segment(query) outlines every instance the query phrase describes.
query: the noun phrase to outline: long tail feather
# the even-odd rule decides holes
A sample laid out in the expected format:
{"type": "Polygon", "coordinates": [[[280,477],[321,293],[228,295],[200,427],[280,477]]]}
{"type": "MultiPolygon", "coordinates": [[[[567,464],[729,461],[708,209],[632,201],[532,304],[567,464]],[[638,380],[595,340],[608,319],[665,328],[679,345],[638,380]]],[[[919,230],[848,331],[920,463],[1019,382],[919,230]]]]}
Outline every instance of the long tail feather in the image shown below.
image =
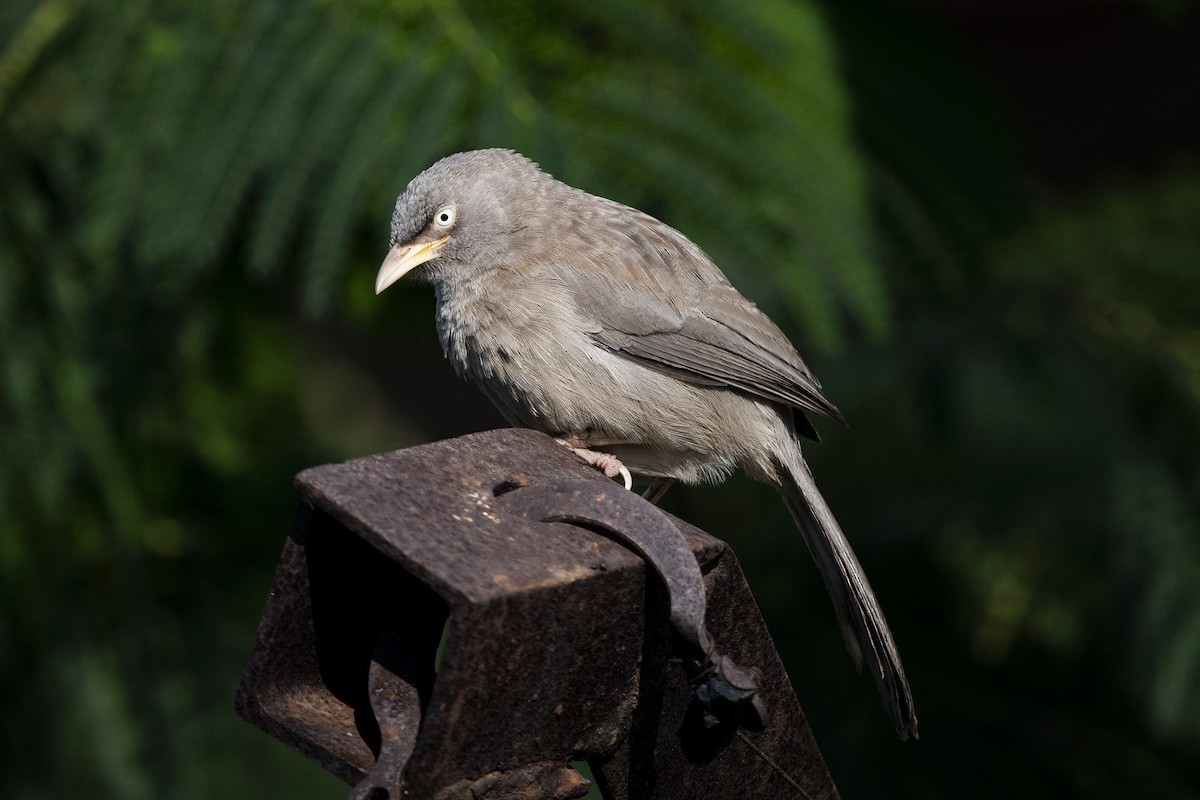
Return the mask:
{"type": "Polygon", "coordinates": [[[910,689],[893,637],[869,583],[850,545],[817,488],[813,478],[797,446],[780,461],[782,486],[780,490],[818,568],[828,591],[849,650],[860,670],[865,657],[886,709],[902,739],[918,736],[918,725],[910,689]]]}

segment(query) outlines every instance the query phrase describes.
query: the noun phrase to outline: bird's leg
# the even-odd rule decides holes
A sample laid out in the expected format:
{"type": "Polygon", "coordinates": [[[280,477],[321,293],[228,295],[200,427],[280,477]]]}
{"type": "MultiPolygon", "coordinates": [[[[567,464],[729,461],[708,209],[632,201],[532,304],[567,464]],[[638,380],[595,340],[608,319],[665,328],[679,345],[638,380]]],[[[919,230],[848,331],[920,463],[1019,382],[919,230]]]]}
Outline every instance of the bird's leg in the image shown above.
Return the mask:
{"type": "Polygon", "coordinates": [[[621,477],[627,490],[631,490],[633,484],[631,472],[613,455],[575,446],[569,441],[562,439],[555,439],[558,443],[570,449],[588,464],[598,469],[610,478],[621,477]]]}
{"type": "Polygon", "coordinates": [[[643,494],[643,498],[656,505],[674,483],[676,479],[668,477],[658,477],[653,480],[643,494]]]}

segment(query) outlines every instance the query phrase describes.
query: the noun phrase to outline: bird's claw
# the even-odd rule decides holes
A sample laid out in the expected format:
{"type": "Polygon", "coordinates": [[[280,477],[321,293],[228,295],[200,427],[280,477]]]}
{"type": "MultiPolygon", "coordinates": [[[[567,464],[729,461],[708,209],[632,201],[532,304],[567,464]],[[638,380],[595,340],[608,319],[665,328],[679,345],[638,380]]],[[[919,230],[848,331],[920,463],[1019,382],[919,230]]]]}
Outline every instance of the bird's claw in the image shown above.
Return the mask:
{"type": "Polygon", "coordinates": [[[632,490],[633,484],[632,476],[629,470],[622,464],[620,464],[618,472],[623,480],[625,490],[632,490]]]}
{"type": "Polygon", "coordinates": [[[569,442],[559,439],[558,443],[570,449],[584,461],[602,472],[608,477],[614,479],[620,476],[626,490],[632,490],[633,482],[631,473],[618,458],[610,454],[595,451],[584,448],[575,447],[569,442]]]}

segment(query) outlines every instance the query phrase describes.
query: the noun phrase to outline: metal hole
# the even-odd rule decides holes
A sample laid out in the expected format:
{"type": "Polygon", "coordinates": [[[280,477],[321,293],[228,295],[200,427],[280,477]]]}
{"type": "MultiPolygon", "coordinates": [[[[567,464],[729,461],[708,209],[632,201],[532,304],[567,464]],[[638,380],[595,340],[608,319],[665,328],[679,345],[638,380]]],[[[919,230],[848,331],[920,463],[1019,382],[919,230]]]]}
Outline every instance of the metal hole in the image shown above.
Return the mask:
{"type": "Polygon", "coordinates": [[[525,486],[525,482],[517,478],[501,481],[493,487],[493,496],[498,497],[525,486]]]}

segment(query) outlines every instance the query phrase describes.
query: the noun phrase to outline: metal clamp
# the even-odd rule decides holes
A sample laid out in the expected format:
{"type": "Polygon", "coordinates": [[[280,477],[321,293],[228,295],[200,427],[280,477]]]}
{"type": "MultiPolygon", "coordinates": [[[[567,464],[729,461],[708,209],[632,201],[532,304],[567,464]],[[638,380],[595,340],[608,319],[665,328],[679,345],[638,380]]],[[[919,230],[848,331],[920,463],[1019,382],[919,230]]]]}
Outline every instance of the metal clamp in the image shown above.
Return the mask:
{"type": "Polygon", "coordinates": [[[584,795],[589,783],[569,764],[586,759],[607,798],[836,798],[831,780],[736,560],[727,546],[598,475],[548,438],[530,431],[506,429],[307,470],[296,477],[304,505],[284,549],[253,653],[237,696],[238,713],[354,785],[353,800],[571,798],[584,795]]]}

